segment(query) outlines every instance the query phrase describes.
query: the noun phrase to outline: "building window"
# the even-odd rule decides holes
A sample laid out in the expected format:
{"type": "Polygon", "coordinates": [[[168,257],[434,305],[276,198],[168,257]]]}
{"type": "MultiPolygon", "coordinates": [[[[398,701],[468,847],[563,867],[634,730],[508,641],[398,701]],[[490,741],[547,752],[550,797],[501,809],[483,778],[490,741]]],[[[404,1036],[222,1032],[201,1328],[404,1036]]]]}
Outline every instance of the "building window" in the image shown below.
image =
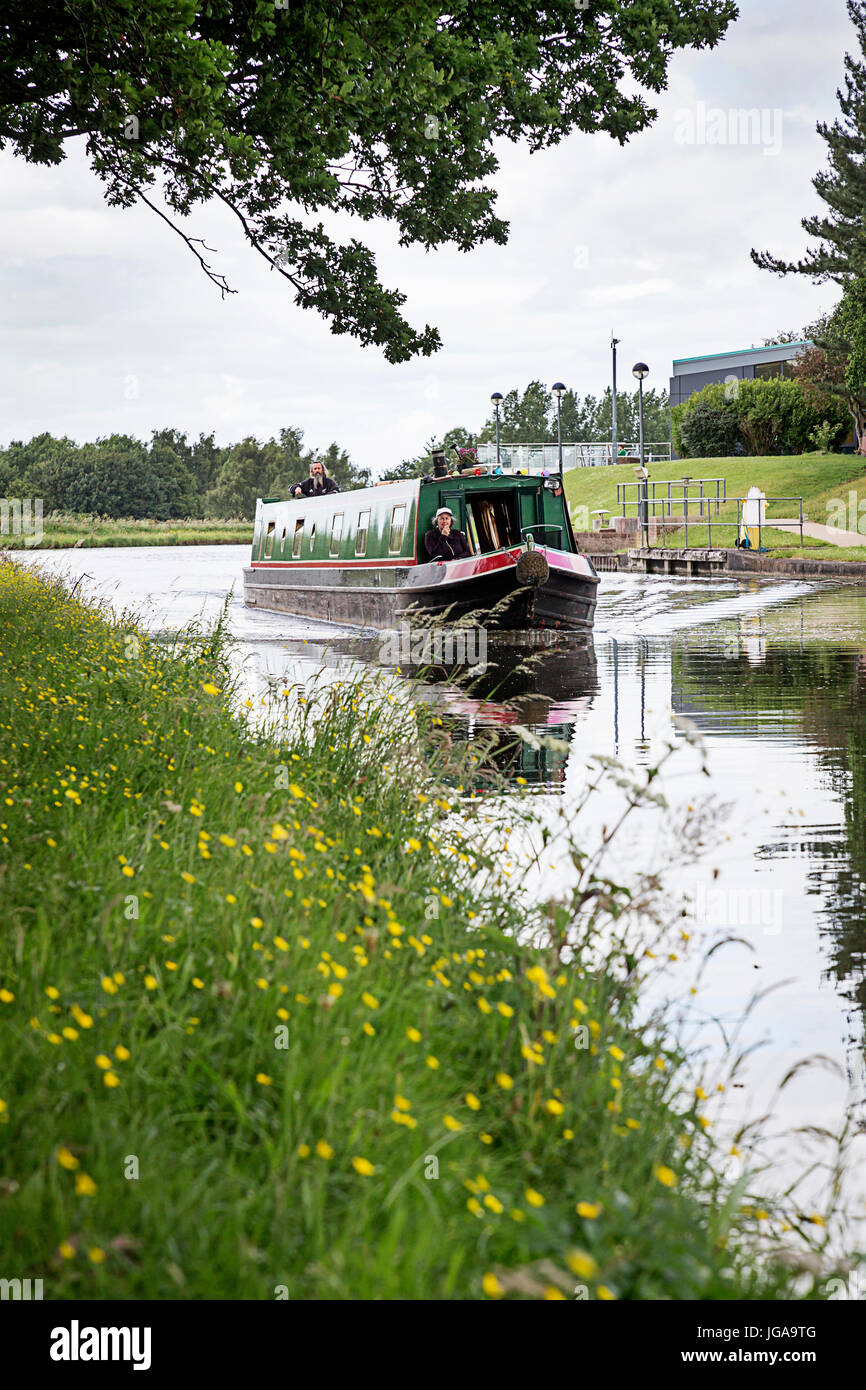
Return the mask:
{"type": "Polygon", "coordinates": [[[304,519],[303,517],[296,520],[293,540],[292,553],[292,558],[298,558],[301,553],[301,549],[304,526],[304,519]]]}
{"type": "Polygon", "coordinates": [[[344,514],[338,513],[333,517],[331,530],[330,543],[330,556],[335,557],[339,556],[341,544],[344,514]]]}
{"type": "Polygon", "coordinates": [[[402,550],[406,508],[405,503],[393,506],[389,542],[389,553],[398,555],[402,550]]]}
{"type": "Polygon", "coordinates": [[[768,379],[781,377],[788,378],[793,377],[792,365],[790,361],[776,361],[757,364],[754,369],[755,378],[768,379]]]}
{"type": "Polygon", "coordinates": [[[366,554],[368,533],[370,517],[370,509],[359,512],[356,536],[355,552],[356,556],[363,556],[366,554]]]}
{"type": "Polygon", "coordinates": [[[268,522],[266,532],[264,548],[264,558],[268,559],[272,558],[275,538],[276,526],[276,522],[268,522]]]}

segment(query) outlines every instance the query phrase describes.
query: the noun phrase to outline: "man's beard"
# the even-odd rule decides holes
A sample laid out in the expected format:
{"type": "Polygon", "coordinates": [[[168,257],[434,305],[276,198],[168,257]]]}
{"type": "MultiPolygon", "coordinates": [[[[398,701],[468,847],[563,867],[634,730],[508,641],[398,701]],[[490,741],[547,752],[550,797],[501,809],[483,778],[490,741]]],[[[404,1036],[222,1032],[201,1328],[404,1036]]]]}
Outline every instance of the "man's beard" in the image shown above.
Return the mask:
{"type": "Polygon", "coordinates": [[[312,479],[315,490],[322,490],[323,486],[323,478],[319,475],[312,475],[312,479]]]}

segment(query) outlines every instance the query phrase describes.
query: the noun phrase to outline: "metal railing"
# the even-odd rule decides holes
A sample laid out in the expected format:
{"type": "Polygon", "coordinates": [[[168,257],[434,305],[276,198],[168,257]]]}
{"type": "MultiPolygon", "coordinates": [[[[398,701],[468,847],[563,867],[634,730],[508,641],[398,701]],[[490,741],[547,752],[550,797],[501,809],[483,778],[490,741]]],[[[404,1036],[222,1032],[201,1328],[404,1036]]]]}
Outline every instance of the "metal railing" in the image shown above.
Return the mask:
{"type": "MultiPolygon", "coordinates": [[[[648,546],[652,548],[651,522],[654,526],[656,544],[666,549],[668,531],[682,532],[685,549],[689,547],[689,524],[707,531],[707,548],[712,548],[714,530],[717,536],[717,545],[722,546],[724,533],[733,532],[738,546],[746,531],[757,531],[758,550],[762,548],[763,531],[775,524],[766,516],[769,504],[792,502],[797,504],[797,517],[793,523],[799,533],[799,547],[804,548],[804,517],[802,496],[779,496],[756,498],[728,498],[723,494],[708,495],[704,489],[708,483],[724,484],[724,480],[690,480],[681,496],[640,496],[640,483],[619,485],[617,501],[622,507],[622,516],[627,517],[626,507],[632,507],[648,546]],[[759,520],[756,524],[744,522],[743,509],[746,503],[760,502],[758,510],[759,520]],[[737,504],[736,520],[720,519],[719,510],[722,503],[737,504]],[[625,489],[638,488],[634,502],[627,500],[625,489]],[[690,496],[690,488],[700,484],[702,488],[700,496],[690,496]]],[[[670,486],[682,488],[681,481],[670,486]]]]}
{"type": "Polygon", "coordinates": [[[645,486],[648,490],[648,500],[652,502],[660,501],[667,503],[669,516],[674,503],[681,502],[685,516],[690,504],[694,503],[698,508],[698,514],[703,517],[705,504],[708,516],[712,503],[718,516],[720,504],[727,501],[725,478],[696,479],[685,478],[678,480],[649,480],[644,484],[638,481],[617,484],[617,506],[622,506],[622,515],[626,517],[629,490],[636,490],[636,502],[640,500],[641,488],[645,486]],[[698,490],[694,495],[692,489],[698,490]],[[656,489],[661,490],[660,496],[656,489]]]}
{"type": "MultiPolygon", "coordinates": [[[[639,444],[635,442],[619,443],[616,459],[611,441],[562,443],[563,472],[579,467],[593,467],[602,466],[639,458],[639,444]]],[[[559,472],[559,447],[557,443],[500,444],[499,456],[502,469],[520,468],[530,473],[546,470],[559,472]]],[[[669,441],[657,441],[644,444],[644,458],[647,463],[659,460],[669,461],[671,457],[671,445],[669,441]]],[[[496,466],[496,444],[487,443],[475,445],[478,463],[485,466],[496,466]]]]}
{"type": "Polygon", "coordinates": [[[540,537],[533,536],[533,540],[543,547],[547,546],[558,549],[562,549],[562,540],[563,528],[559,525],[547,523],[535,523],[521,527],[521,538],[525,539],[528,532],[532,533],[537,531],[542,533],[540,537]],[[543,533],[556,532],[557,536],[555,540],[548,540],[543,533]]]}

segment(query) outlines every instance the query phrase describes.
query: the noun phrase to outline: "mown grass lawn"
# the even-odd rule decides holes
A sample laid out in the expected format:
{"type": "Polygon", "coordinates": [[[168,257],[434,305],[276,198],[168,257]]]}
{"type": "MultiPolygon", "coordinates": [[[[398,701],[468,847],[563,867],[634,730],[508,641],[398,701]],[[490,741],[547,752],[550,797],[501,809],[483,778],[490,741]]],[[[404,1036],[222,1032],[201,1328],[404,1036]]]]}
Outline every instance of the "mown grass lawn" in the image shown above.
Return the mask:
{"type": "Polygon", "coordinates": [[[759,1298],[823,1296],[827,1288],[769,1254],[762,1238],[822,1249],[825,1215],[799,1209],[794,1196],[748,1201],[749,1177],[731,1187],[711,1135],[723,1092],[694,1074],[660,1019],[635,1023],[644,967],[626,943],[627,902],[598,875],[587,907],[567,898],[523,907],[490,844],[489,805],[460,799],[460,750],[432,741],[427,716],[371,685],[334,685],[313,718],[307,704],[256,728],[239,718],[220,634],[191,634],[173,650],[124,621],[70,598],[60,584],[10,563],[0,564],[0,882],[5,926],[0,941],[0,1233],[7,1276],[42,1278],[48,1298],[759,1298]]]}
{"type": "MultiPolygon", "coordinates": [[[[750,486],[759,486],[767,497],[803,497],[804,510],[809,520],[827,524],[841,524],[837,517],[840,502],[851,513],[855,529],[859,503],[863,502],[864,528],[866,524],[866,460],[852,455],[832,454],[828,455],[805,454],[792,456],[678,460],[649,464],[650,479],[661,482],[690,476],[693,480],[725,478],[728,498],[745,497],[750,486]],[[858,499],[856,507],[848,496],[852,491],[858,499]]],[[[585,508],[587,522],[593,510],[604,506],[614,515],[622,512],[616,501],[617,483],[635,484],[633,465],[617,465],[612,467],[573,469],[565,473],[565,490],[570,508],[585,508]]],[[[768,517],[797,517],[797,503],[768,504],[768,517]]],[[[737,510],[734,501],[720,508],[719,518],[736,520],[737,510]]],[[[629,515],[634,515],[635,492],[629,492],[629,515]]]]}

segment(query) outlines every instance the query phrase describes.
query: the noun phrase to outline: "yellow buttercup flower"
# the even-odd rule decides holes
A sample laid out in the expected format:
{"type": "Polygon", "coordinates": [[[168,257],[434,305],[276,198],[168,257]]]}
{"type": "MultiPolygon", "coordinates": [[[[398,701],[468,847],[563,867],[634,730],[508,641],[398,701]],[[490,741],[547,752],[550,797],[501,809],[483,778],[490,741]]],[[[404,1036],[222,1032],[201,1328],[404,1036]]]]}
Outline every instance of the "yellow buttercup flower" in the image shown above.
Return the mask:
{"type": "Polygon", "coordinates": [[[375,1171],[375,1166],[367,1159],[360,1156],[354,1156],[352,1160],[353,1167],[358,1174],[364,1176],[371,1176],[375,1171]]]}
{"type": "Polygon", "coordinates": [[[79,1160],[65,1147],[61,1147],[57,1152],[57,1160],[61,1166],[68,1170],[76,1170],[79,1166],[79,1160]]]}
{"type": "Polygon", "coordinates": [[[492,1273],[486,1273],[482,1279],[482,1289],[485,1295],[489,1298],[498,1299],[503,1297],[505,1292],[496,1275],[492,1273]]]}
{"type": "Polygon", "coordinates": [[[653,1169],[653,1173],[657,1180],[668,1188],[672,1188],[677,1183],[677,1177],[675,1173],[671,1168],[664,1165],[656,1165],[653,1169]]]}
{"type": "Polygon", "coordinates": [[[591,1220],[597,1218],[601,1211],[601,1205],[597,1203],[593,1203],[582,1201],[577,1204],[576,1210],[578,1215],[585,1219],[591,1220]]]}
{"type": "Polygon", "coordinates": [[[544,1205],[545,1199],[542,1194],[532,1188],[527,1188],[525,1194],[527,1202],[532,1206],[537,1208],[544,1205]]]}
{"type": "Polygon", "coordinates": [[[76,1173],[75,1184],[76,1195],[91,1196],[95,1194],[97,1186],[91,1177],[85,1173],[76,1173]]]}
{"type": "Polygon", "coordinates": [[[583,1251],[574,1249],[568,1252],[566,1256],[566,1262],[570,1270],[581,1279],[588,1279],[593,1277],[597,1270],[597,1263],[592,1256],[583,1251]]]}
{"type": "Polygon", "coordinates": [[[334,1154],[333,1148],[324,1140],[319,1140],[316,1145],[316,1152],[323,1159],[328,1160],[332,1158],[334,1154]]]}

